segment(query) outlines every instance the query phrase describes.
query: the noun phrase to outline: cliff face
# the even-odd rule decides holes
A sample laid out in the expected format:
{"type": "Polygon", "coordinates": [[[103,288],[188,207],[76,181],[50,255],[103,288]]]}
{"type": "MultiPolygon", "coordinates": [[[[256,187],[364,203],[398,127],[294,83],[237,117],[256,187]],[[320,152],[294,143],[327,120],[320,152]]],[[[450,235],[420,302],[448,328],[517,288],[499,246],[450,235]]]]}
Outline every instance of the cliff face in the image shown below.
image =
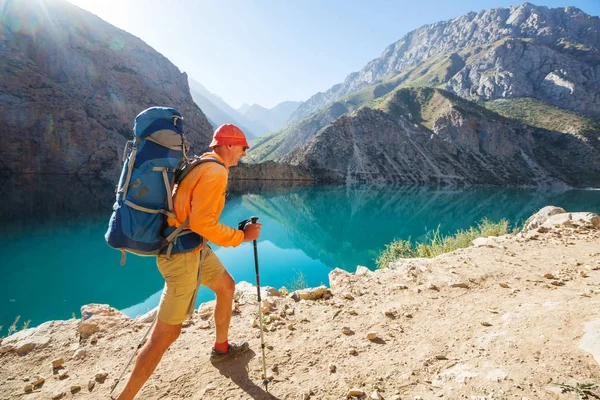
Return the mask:
{"type": "Polygon", "coordinates": [[[340,117],[333,123],[320,131],[305,145],[283,157],[282,161],[309,169],[318,179],[351,182],[374,182],[519,185],[536,186],[549,186],[599,184],[600,160],[596,149],[583,137],[536,129],[502,117],[483,108],[438,89],[403,89],[391,93],[381,105],[375,108],[365,107],[351,114],[340,117]]]}
{"type": "Polygon", "coordinates": [[[446,89],[462,97],[480,100],[493,100],[503,98],[530,97],[545,101],[553,105],[591,115],[600,115],[600,64],[592,65],[581,59],[564,54],[558,50],[527,41],[510,39],[494,47],[463,68],[447,82],[446,89]]]}
{"type": "Polygon", "coordinates": [[[201,152],[209,142],[212,129],[203,113],[194,103],[190,95],[186,74],[179,71],[170,61],[139,39],[66,2],[50,0],[0,0],[2,12],[0,32],[0,119],[2,123],[0,139],[0,169],[5,172],[26,173],[72,173],[101,175],[115,180],[121,167],[121,155],[125,141],[131,138],[134,117],[144,109],[156,105],[177,107],[184,116],[184,129],[194,151],[201,152]]]}

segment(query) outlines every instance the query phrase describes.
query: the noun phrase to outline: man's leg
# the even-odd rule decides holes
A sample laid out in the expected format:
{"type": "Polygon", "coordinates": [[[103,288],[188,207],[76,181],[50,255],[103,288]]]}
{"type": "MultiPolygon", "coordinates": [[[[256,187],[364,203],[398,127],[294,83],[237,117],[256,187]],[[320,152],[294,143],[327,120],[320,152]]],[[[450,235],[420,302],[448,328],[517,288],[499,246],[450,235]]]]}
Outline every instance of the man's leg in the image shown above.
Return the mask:
{"type": "Polygon", "coordinates": [[[125,388],[117,398],[117,400],[132,400],[153,372],[167,349],[178,337],[181,331],[181,324],[175,325],[169,325],[164,323],[157,319],[149,340],[142,348],[136,360],[134,368],[125,388]]]}
{"type": "Polygon", "coordinates": [[[228,334],[232,313],[232,309],[235,286],[235,282],[228,272],[225,269],[218,277],[215,282],[208,286],[216,295],[216,303],[214,311],[214,317],[216,332],[215,343],[222,343],[228,340],[228,334]]]}

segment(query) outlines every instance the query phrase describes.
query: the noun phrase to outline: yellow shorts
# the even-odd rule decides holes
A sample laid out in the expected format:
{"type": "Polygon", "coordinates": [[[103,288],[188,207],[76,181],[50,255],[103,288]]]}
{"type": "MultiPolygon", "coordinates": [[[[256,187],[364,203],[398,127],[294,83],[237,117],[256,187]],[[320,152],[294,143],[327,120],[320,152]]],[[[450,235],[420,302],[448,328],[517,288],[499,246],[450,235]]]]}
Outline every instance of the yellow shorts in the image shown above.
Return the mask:
{"type": "MultiPolygon", "coordinates": [[[[162,322],[171,325],[178,325],[185,321],[196,306],[192,302],[195,291],[199,289],[198,276],[198,267],[200,263],[201,252],[192,253],[188,252],[170,256],[172,260],[167,260],[165,255],[158,255],[157,260],[157,265],[160,272],[165,279],[165,284],[159,304],[158,319],[162,322]]],[[[208,287],[214,283],[225,270],[223,264],[208,246],[201,270],[201,284],[208,287]]]]}

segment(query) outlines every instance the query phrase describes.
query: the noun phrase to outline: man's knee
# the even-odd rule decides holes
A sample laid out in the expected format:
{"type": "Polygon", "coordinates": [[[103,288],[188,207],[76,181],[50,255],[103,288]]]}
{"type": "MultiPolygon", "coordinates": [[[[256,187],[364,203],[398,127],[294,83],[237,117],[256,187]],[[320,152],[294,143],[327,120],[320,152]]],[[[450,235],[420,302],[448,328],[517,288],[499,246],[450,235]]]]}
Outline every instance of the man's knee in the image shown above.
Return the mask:
{"type": "Polygon", "coordinates": [[[235,289],[235,283],[233,279],[226,270],[224,271],[214,284],[210,288],[214,291],[217,296],[224,297],[233,297],[235,289]]]}
{"type": "Polygon", "coordinates": [[[181,330],[181,324],[175,325],[170,325],[157,320],[157,324],[152,334],[151,339],[151,345],[166,349],[174,342],[176,341],[180,334],[181,330]]]}

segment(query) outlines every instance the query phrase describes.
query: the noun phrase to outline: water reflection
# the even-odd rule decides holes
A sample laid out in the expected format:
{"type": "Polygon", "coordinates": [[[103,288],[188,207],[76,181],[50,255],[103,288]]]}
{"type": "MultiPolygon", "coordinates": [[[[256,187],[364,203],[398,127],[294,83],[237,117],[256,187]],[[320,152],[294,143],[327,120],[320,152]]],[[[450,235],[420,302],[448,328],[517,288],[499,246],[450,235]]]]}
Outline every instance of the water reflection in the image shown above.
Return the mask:
{"type": "Polygon", "coordinates": [[[312,258],[318,259],[327,265],[353,270],[357,264],[374,267],[373,261],[386,243],[398,238],[424,241],[427,233],[439,226],[441,233],[448,234],[460,229],[465,229],[486,217],[496,221],[506,217],[514,224],[522,222],[538,209],[549,204],[561,206],[570,211],[599,211],[600,194],[594,191],[572,190],[568,191],[523,189],[504,189],[492,187],[467,188],[407,186],[324,186],[305,188],[301,190],[291,189],[268,190],[261,193],[242,195],[241,204],[253,214],[263,216],[283,227],[286,235],[273,235],[270,239],[280,248],[299,248],[312,258]]]}

